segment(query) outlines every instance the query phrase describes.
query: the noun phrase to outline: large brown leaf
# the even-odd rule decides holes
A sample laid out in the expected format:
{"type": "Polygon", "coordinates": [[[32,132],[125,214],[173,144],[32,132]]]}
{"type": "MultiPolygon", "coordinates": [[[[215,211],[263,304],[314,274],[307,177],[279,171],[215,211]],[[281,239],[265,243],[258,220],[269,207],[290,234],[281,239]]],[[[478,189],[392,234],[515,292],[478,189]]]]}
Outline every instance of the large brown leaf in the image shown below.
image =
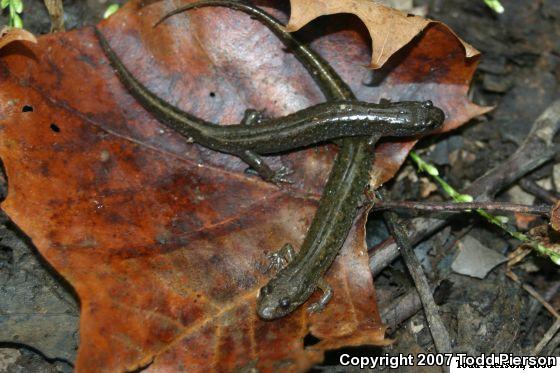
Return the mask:
{"type": "MultiPolygon", "coordinates": [[[[327,275],[336,295],[322,313],[310,315],[302,309],[273,323],[260,320],[255,313],[255,294],[270,276],[261,272],[268,254],[287,242],[299,245],[313,216],[322,187],[327,178],[336,149],[332,144],[268,159],[277,167],[284,164],[295,170],[293,186],[280,188],[244,174],[241,160],[188,143],[155,120],[132,99],[108,65],[90,28],[40,37],[37,46],[17,44],[2,50],[0,57],[1,102],[0,153],[8,176],[9,194],[1,206],[31,239],[50,264],[73,285],[81,301],[80,345],[76,366],[78,371],[117,371],[149,365],[153,370],[204,369],[210,365],[217,370],[244,368],[301,370],[321,360],[324,349],[348,345],[386,343],[377,312],[364,242],[365,213],[361,212],[341,254],[327,275]],[[302,339],[309,331],[322,341],[304,350],[302,339]]],[[[141,7],[141,1],[132,1],[99,26],[123,61],[149,88],[176,105],[205,119],[225,124],[239,121],[246,107],[264,110],[271,116],[279,116],[325,100],[307,73],[266,28],[239,12],[216,8],[199,10],[174,17],[155,30],[152,24],[178,3],[160,2],[141,7]]],[[[392,58],[388,66],[375,74],[376,87],[361,84],[368,79],[369,42],[366,30],[353,17],[329,18],[336,30],[309,28],[309,35],[317,33],[312,45],[324,55],[351,85],[359,98],[374,102],[382,97],[396,99],[431,99],[448,114],[447,128],[455,127],[482,111],[464,97],[477,61],[465,59],[463,44],[444,27],[431,27],[412,45],[392,58]]],[[[411,143],[386,143],[380,147],[376,183],[394,173],[411,143]]],[[[283,11],[268,9],[284,19],[283,11]]]]}
{"type": "MultiPolygon", "coordinates": [[[[376,69],[381,67],[398,51],[405,45],[412,41],[422,31],[435,21],[410,14],[406,14],[402,12],[368,0],[340,0],[336,1],[322,0],[291,0],[292,15],[286,28],[291,32],[298,30],[313,20],[321,16],[342,13],[350,13],[358,16],[368,29],[372,41],[371,45],[372,51],[369,66],[376,69]]],[[[465,50],[465,57],[470,58],[476,56],[480,53],[470,45],[459,39],[465,50]]],[[[447,33],[454,35],[452,31],[441,23],[447,33]]]]}

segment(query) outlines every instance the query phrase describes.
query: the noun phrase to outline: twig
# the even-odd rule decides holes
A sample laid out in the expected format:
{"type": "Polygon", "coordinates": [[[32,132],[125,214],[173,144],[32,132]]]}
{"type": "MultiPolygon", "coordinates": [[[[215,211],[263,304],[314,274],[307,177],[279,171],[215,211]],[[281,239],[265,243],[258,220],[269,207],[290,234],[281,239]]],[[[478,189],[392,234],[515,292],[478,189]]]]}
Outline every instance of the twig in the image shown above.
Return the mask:
{"type": "Polygon", "coordinates": [[[542,165],[552,159],[556,154],[557,150],[557,146],[553,143],[553,139],[560,126],[560,100],[556,100],[541,114],[533,124],[532,128],[527,137],[518,149],[505,162],[489,171],[466,188],[465,193],[475,196],[477,201],[486,201],[491,200],[493,196],[505,187],[510,185],[524,175],[542,165]]]}
{"type": "Polygon", "coordinates": [[[420,298],[416,289],[412,288],[405,294],[395,299],[388,305],[382,308],[380,312],[382,321],[388,328],[387,332],[389,335],[404,321],[416,314],[422,305],[420,298]]]}
{"type": "MultiPolygon", "coordinates": [[[[439,315],[439,309],[434,300],[430,286],[424,273],[421,264],[416,256],[410,243],[407,235],[399,220],[398,216],[393,211],[386,211],[383,215],[387,223],[391,233],[400,248],[400,252],[403,258],[417,289],[434,342],[436,349],[439,353],[452,353],[451,341],[449,334],[439,315]]],[[[382,194],[378,190],[377,195],[379,199],[382,199],[382,194]]]]}
{"type": "Polygon", "coordinates": [[[441,251],[445,256],[448,252],[452,251],[451,250],[457,243],[459,241],[464,237],[472,230],[473,226],[472,224],[467,224],[469,225],[464,226],[461,230],[453,234],[453,238],[447,243],[443,246],[441,251]]]}
{"type": "Polygon", "coordinates": [[[44,0],[45,5],[51,19],[51,33],[54,32],[65,31],[64,22],[64,12],[63,7],[62,0],[44,0]]]}
{"type": "MultiPolygon", "coordinates": [[[[527,313],[529,318],[524,322],[525,328],[524,339],[528,335],[533,325],[536,320],[540,310],[543,305],[537,300],[533,298],[531,301],[531,304],[527,313]]],[[[552,284],[542,295],[544,299],[548,302],[554,297],[560,288],[560,280],[552,284]]]]}
{"type": "MultiPolygon", "coordinates": [[[[557,100],[543,112],[533,124],[531,131],[521,146],[505,162],[489,171],[466,188],[466,193],[476,197],[477,202],[490,200],[492,196],[524,175],[552,159],[556,151],[556,147],[552,140],[560,125],[560,100],[557,100]]],[[[409,237],[410,243],[415,244],[424,238],[432,234],[446,225],[448,219],[430,219],[421,218],[413,220],[413,228],[409,237]]],[[[398,256],[397,245],[393,243],[373,252],[370,258],[370,267],[374,275],[378,274],[389,263],[398,256]],[[378,265],[379,257],[384,257],[383,266],[378,265]]]]}
{"type": "Polygon", "coordinates": [[[521,282],[516,274],[509,269],[506,273],[507,276],[514,281],[522,286],[525,290],[545,307],[555,318],[560,319],[560,315],[534,288],[527,284],[521,282]]]}
{"type": "Polygon", "coordinates": [[[534,206],[501,202],[463,202],[459,203],[449,202],[433,202],[411,201],[391,201],[384,200],[376,202],[373,208],[374,210],[389,209],[402,209],[435,212],[463,212],[474,209],[483,209],[487,211],[502,212],[514,212],[546,216],[550,215],[551,206],[543,205],[534,206]]]}
{"type": "Polygon", "coordinates": [[[532,355],[536,356],[540,355],[544,348],[550,343],[553,338],[558,332],[560,329],[560,319],[556,319],[556,320],[553,324],[547,331],[543,337],[535,347],[532,352],[532,355]]]}
{"type": "MultiPolygon", "coordinates": [[[[416,289],[412,288],[405,294],[395,299],[388,305],[384,307],[380,310],[381,318],[383,322],[387,327],[387,334],[392,334],[401,323],[416,314],[422,305],[419,295],[416,289]]],[[[447,244],[443,251],[446,252],[455,245],[457,241],[469,232],[472,228],[472,226],[467,226],[455,235],[455,239],[451,242],[447,244]]],[[[388,239],[384,241],[390,241],[388,239]]]]}
{"type": "MultiPolygon", "coordinates": [[[[541,342],[544,342],[547,338],[550,341],[543,346],[538,354],[542,356],[551,356],[559,344],[560,346],[560,333],[557,332],[560,328],[560,320],[557,319],[556,321],[546,333],[541,342]],[[550,338],[547,337],[550,336],[550,338]]],[[[534,352],[536,352],[540,346],[540,343],[535,347],[534,352]]]]}
{"type": "Polygon", "coordinates": [[[520,185],[522,189],[538,198],[551,204],[555,204],[559,200],[558,196],[554,192],[546,190],[530,179],[525,178],[520,180],[520,185]]]}
{"type": "Polygon", "coordinates": [[[546,346],[556,334],[560,328],[560,315],[536,290],[529,285],[525,284],[521,282],[517,275],[510,270],[505,273],[508,277],[517,283],[521,284],[524,289],[548,310],[551,315],[555,318],[555,322],[553,324],[538,343],[533,350],[532,355],[535,356],[539,355],[546,346]]]}

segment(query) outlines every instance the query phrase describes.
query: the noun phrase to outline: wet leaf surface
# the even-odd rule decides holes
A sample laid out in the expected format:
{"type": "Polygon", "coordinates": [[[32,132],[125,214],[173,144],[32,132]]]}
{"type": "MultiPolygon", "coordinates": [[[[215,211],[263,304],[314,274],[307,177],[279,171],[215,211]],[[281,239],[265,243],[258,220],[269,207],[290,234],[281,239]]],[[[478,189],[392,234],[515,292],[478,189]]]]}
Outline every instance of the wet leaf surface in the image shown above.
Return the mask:
{"type": "MultiPolygon", "coordinates": [[[[266,322],[256,318],[255,295],[271,274],[262,273],[267,255],[288,241],[299,247],[311,220],[336,151],[335,145],[320,146],[268,159],[275,168],[285,164],[294,170],[294,184],[282,189],[244,173],[245,166],[239,159],[187,143],[155,120],[132,99],[109,66],[90,28],[41,37],[37,46],[11,44],[0,53],[1,107],[0,155],[7,171],[9,192],[1,207],[30,238],[44,257],[74,288],[81,301],[80,340],[76,369],[81,370],[124,370],[150,365],[150,369],[206,368],[209,364],[224,370],[245,368],[302,370],[321,360],[324,349],[352,345],[385,343],[377,310],[364,242],[365,214],[362,210],[339,258],[327,274],[335,295],[323,313],[309,315],[302,309],[281,320],[266,322]],[[320,342],[304,350],[302,338],[310,331],[320,342]]],[[[266,28],[242,14],[224,9],[204,9],[176,16],[154,30],[152,24],[175,5],[163,1],[145,6],[134,0],[99,26],[128,68],[159,96],[202,118],[223,124],[239,122],[246,108],[264,109],[268,116],[283,115],[324,100],[307,73],[266,28]]],[[[365,66],[370,57],[368,33],[354,16],[332,17],[330,29],[315,21],[303,35],[316,36],[312,43],[350,84],[360,99],[375,102],[381,99],[431,99],[447,113],[446,129],[454,128],[485,110],[468,102],[466,94],[477,60],[465,60],[464,46],[441,25],[430,26],[416,42],[395,55],[384,68],[371,73],[365,66]]],[[[384,143],[379,148],[372,184],[386,180],[396,171],[413,142],[384,143]]],[[[284,9],[268,9],[285,20],[284,9]]]]}

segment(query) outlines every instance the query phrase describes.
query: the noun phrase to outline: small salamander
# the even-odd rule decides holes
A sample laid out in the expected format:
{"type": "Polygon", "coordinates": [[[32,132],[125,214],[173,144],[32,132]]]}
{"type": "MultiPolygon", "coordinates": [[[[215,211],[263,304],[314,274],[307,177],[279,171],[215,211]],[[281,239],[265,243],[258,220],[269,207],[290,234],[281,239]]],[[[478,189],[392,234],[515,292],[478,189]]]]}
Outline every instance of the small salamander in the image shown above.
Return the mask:
{"type": "Polygon", "coordinates": [[[265,179],[275,182],[286,181],[287,169],[282,169],[275,172],[258,156],[264,154],[272,154],[291,150],[320,142],[351,136],[378,135],[407,136],[415,134],[427,126],[435,126],[421,104],[417,102],[404,102],[382,105],[356,101],[343,100],[315,105],[280,118],[264,119],[258,111],[248,110],[241,124],[224,126],[205,121],[181,110],[158,97],[135,78],[117,56],[99,30],[95,29],[100,45],[123,84],[134,97],[153,115],[164,124],[184,136],[208,148],[238,156],[265,179]]]}
{"type": "MultiPolygon", "coordinates": [[[[309,299],[318,287],[323,289],[324,293],[319,302],[312,304],[308,309],[319,312],[326,304],[332,295],[332,291],[323,278],[342,246],[352,226],[361,197],[368,183],[369,172],[373,159],[372,147],[379,138],[396,129],[391,125],[391,129],[364,137],[344,138],[325,188],[317,211],[301,247],[297,255],[288,244],[281,249],[289,262],[261,290],[257,299],[257,311],[260,317],[269,320],[285,316],[309,299]]],[[[327,62],[322,59],[315,51],[301,43],[285,30],[280,22],[260,9],[244,3],[230,0],[208,0],[188,4],[165,15],[158,23],[172,15],[190,9],[209,6],[224,6],[245,12],[267,26],[286,46],[291,48],[298,59],[309,72],[328,100],[355,100],[355,96],[347,85],[327,62]]],[[[423,123],[401,122],[402,127],[410,129],[409,135],[422,134],[440,126],[444,120],[443,110],[433,106],[430,100],[416,105],[422,111],[423,123]]]]}
{"type": "MultiPolygon", "coordinates": [[[[378,134],[367,138],[344,139],[323,194],[319,207],[300,250],[296,255],[289,244],[282,249],[290,261],[260,292],[257,301],[257,312],[263,319],[274,319],[288,314],[305,302],[318,287],[324,288],[324,294],[320,301],[308,307],[313,311],[319,311],[330,299],[332,292],[323,278],[345,240],[355,217],[360,198],[366,186],[373,157],[371,147],[382,134],[378,134]]],[[[297,57],[309,71],[328,99],[356,99],[351,90],[325,61],[311,49],[300,43],[283,29],[282,25],[275,19],[259,9],[243,3],[224,0],[209,0],[189,4],[173,11],[164,16],[158,23],[172,15],[190,9],[207,6],[224,6],[236,9],[249,14],[270,28],[286,46],[291,47],[297,57]]],[[[429,126],[415,126],[416,134],[429,131],[442,124],[444,117],[443,112],[428,101],[421,104],[427,119],[431,122],[429,126]]]]}

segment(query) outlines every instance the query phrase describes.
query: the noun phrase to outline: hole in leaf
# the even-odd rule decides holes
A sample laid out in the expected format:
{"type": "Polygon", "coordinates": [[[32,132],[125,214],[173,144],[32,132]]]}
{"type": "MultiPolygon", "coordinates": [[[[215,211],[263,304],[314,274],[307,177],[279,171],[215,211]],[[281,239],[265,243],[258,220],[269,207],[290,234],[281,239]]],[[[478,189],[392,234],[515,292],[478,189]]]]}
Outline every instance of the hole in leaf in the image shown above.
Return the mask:
{"type": "Polygon", "coordinates": [[[312,346],[320,342],[321,340],[312,334],[310,333],[309,333],[303,338],[304,347],[312,346]]]}
{"type": "MultiPolygon", "coordinates": [[[[0,159],[0,201],[4,201],[7,196],[8,188],[8,182],[5,168],[3,163],[0,159]]],[[[2,212],[0,209],[0,222],[2,219],[2,212]]],[[[2,241],[2,237],[0,237],[0,241],[2,241]]]]}
{"type": "Polygon", "coordinates": [[[54,123],[53,122],[50,126],[51,130],[54,132],[58,133],[60,132],[60,128],[54,123]]]}
{"type": "Polygon", "coordinates": [[[215,92],[210,92],[209,96],[211,97],[215,97],[216,96],[215,92]]]}
{"type": "Polygon", "coordinates": [[[22,112],[33,112],[34,109],[33,108],[31,105],[24,105],[22,108],[22,112]]]}

